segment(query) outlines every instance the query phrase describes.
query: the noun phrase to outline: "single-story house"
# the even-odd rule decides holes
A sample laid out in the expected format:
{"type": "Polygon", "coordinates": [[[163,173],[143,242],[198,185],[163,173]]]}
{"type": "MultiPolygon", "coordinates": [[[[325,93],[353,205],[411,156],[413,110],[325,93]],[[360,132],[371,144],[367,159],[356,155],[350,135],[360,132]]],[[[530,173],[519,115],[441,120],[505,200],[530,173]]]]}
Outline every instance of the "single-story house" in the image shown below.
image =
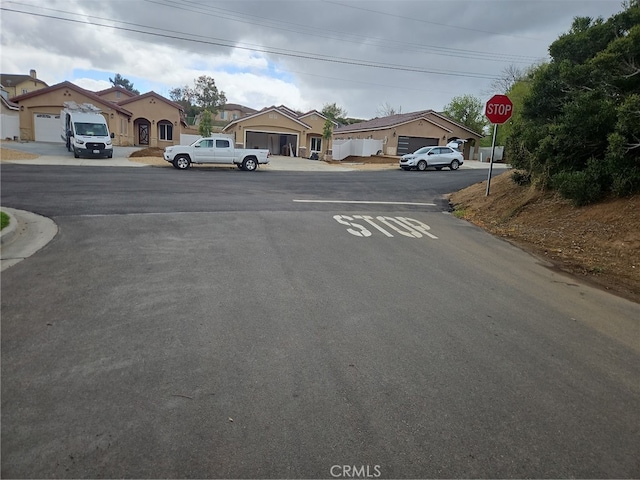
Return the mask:
{"type": "Polygon", "coordinates": [[[119,102],[118,105],[126,108],[132,112],[133,135],[133,145],[144,146],[164,148],[164,147],[179,144],[182,128],[187,126],[184,120],[184,111],[182,106],[152,91],[144,94],[132,96],[119,102]]]}
{"type": "Polygon", "coordinates": [[[88,91],[70,82],[66,81],[61,83],[16,97],[12,100],[20,106],[20,139],[27,140],[58,142],[63,141],[60,114],[65,102],[73,101],[78,104],[91,103],[101,110],[106,119],[110,132],[114,135],[113,144],[119,146],[128,146],[132,145],[156,147],[179,144],[180,136],[184,122],[184,112],[182,107],[154,92],[149,92],[142,95],[135,95],[121,87],[115,87],[97,92],[88,91]]]}
{"type": "Polygon", "coordinates": [[[6,91],[9,99],[41,89],[46,88],[48,85],[44,82],[38,79],[37,76],[36,70],[32,69],[29,75],[19,74],[0,74],[0,83],[6,91]]]}
{"type": "Polygon", "coordinates": [[[19,139],[20,133],[19,105],[13,102],[8,99],[8,94],[5,89],[0,87],[0,138],[5,139],[19,139]]]}
{"type": "MultiPolygon", "coordinates": [[[[323,132],[325,123],[328,119],[322,113],[315,110],[304,113],[296,112],[285,105],[268,107],[253,114],[239,118],[231,122],[223,128],[222,132],[233,137],[237,147],[269,149],[271,154],[280,155],[307,157],[314,152],[323,152],[330,149],[330,145],[324,145],[323,132]]],[[[332,122],[334,129],[339,124],[332,122]]]]}
{"type": "Polygon", "coordinates": [[[78,104],[90,103],[101,109],[106,119],[110,132],[115,134],[113,141],[113,145],[131,145],[129,124],[131,120],[132,112],[98,96],[93,92],[81,88],[70,82],[66,81],[16,97],[12,100],[20,106],[20,139],[30,141],[63,142],[60,114],[65,102],[72,101],[78,104]]]}
{"type": "Polygon", "coordinates": [[[485,135],[474,131],[440,113],[430,110],[424,110],[416,112],[394,115],[378,118],[363,122],[338,127],[333,132],[333,139],[369,139],[382,140],[385,155],[401,155],[412,152],[424,146],[432,146],[445,145],[451,141],[461,139],[465,141],[462,153],[466,159],[477,159],[479,140],[485,135]]]}

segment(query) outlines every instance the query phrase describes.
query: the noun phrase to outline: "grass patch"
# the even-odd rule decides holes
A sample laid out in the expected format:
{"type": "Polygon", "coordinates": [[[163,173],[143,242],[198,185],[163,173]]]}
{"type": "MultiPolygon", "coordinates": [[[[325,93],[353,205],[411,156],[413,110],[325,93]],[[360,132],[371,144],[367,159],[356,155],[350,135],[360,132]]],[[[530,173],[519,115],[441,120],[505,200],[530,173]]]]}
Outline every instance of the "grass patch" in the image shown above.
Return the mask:
{"type": "Polygon", "coordinates": [[[453,212],[453,215],[457,218],[462,219],[466,218],[467,213],[465,209],[456,207],[453,212]]]}
{"type": "Polygon", "coordinates": [[[0,211],[0,230],[1,230],[8,226],[10,222],[10,219],[7,213],[0,211]]]}

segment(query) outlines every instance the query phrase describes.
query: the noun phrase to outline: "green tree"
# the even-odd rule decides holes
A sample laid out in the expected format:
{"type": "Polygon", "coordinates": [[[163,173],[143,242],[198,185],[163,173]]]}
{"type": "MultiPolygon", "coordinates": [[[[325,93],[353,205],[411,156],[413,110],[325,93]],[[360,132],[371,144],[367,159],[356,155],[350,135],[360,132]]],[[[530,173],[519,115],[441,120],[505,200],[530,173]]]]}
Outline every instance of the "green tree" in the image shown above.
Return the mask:
{"type": "Polygon", "coordinates": [[[345,124],[346,122],[347,112],[344,108],[340,107],[339,108],[335,102],[331,104],[325,104],[322,110],[322,114],[329,119],[339,123],[345,124]]]}
{"type": "Polygon", "coordinates": [[[561,193],[579,204],[595,201],[609,194],[622,195],[640,191],[640,118],[638,114],[640,85],[640,8],[635,1],[626,5],[624,10],[606,20],[581,17],[575,19],[569,32],[559,37],[550,47],[551,62],[536,69],[532,76],[530,88],[523,101],[521,116],[514,121],[507,146],[510,162],[516,167],[525,170],[543,185],[558,189],[561,193]]]}
{"type": "Polygon", "coordinates": [[[120,86],[133,93],[137,96],[141,93],[133,87],[135,86],[127,79],[123,77],[118,73],[116,73],[114,78],[109,78],[109,80],[113,86],[120,86]]]}
{"type": "Polygon", "coordinates": [[[484,129],[487,124],[487,120],[484,116],[483,111],[484,105],[480,99],[471,95],[464,95],[454,97],[449,104],[445,107],[444,112],[450,118],[462,124],[475,132],[483,133],[484,129]]]}
{"type": "Polygon", "coordinates": [[[185,110],[187,117],[194,117],[206,109],[214,116],[227,101],[224,91],[219,91],[213,78],[205,75],[203,75],[194,80],[194,87],[186,86],[172,88],[169,93],[171,100],[181,105],[185,110]]]}
{"type": "Polygon", "coordinates": [[[329,148],[328,149],[330,139],[332,138],[333,130],[333,124],[332,120],[328,119],[327,119],[324,124],[323,129],[323,139],[325,140],[326,152],[328,152],[329,148]]]}
{"type": "Polygon", "coordinates": [[[211,112],[214,116],[227,101],[225,93],[223,91],[219,91],[213,78],[205,75],[202,75],[194,81],[193,97],[194,97],[196,105],[211,112]]]}
{"type": "Polygon", "coordinates": [[[208,109],[204,109],[201,115],[199,126],[199,134],[203,137],[207,137],[211,135],[212,131],[212,114],[208,109]]]}

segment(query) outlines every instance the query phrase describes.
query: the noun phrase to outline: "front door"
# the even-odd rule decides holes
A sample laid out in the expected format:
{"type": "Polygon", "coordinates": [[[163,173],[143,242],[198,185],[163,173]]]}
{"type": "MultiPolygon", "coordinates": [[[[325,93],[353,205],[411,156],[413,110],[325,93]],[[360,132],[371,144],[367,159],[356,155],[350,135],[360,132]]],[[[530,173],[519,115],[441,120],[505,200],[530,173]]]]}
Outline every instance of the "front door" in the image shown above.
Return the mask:
{"type": "Polygon", "coordinates": [[[142,145],[149,145],[149,125],[144,123],[140,123],[139,126],[139,135],[138,133],[139,140],[139,144],[142,145]]]}

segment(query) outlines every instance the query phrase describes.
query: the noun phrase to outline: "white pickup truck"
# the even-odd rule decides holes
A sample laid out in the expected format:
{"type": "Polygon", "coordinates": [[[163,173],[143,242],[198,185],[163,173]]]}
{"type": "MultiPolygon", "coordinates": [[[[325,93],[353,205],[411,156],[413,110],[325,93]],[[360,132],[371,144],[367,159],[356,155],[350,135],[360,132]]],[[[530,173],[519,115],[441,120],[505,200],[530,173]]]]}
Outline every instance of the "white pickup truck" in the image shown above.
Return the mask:
{"type": "Polygon", "coordinates": [[[197,140],[190,145],[181,145],[165,147],[163,157],[177,169],[187,170],[192,163],[199,164],[234,164],[238,167],[247,171],[252,171],[256,170],[259,164],[268,164],[270,152],[266,149],[238,149],[234,148],[233,142],[229,137],[223,136],[210,136],[212,137],[201,138],[197,140]]]}

